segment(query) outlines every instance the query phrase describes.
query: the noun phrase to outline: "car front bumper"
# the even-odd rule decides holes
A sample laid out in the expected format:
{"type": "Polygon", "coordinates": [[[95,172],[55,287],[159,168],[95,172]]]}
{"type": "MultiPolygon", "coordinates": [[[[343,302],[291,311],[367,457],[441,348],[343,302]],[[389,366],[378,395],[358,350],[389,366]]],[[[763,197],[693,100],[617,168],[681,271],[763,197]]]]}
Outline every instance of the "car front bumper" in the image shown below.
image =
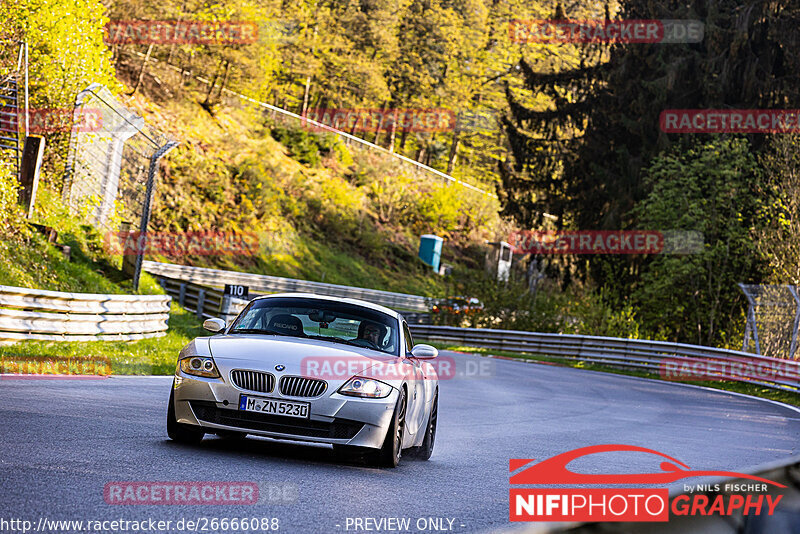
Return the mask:
{"type": "Polygon", "coordinates": [[[269,394],[242,390],[220,379],[209,379],[191,376],[178,371],[175,376],[174,389],[175,415],[179,423],[201,426],[206,432],[233,431],[274,438],[375,448],[381,447],[391,424],[398,393],[395,388],[387,398],[379,399],[351,397],[327,390],[318,398],[301,398],[284,396],[276,389],[269,394]],[[263,414],[238,410],[240,394],[251,396],[306,402],[310,405],[309,419],[263,414]]]}

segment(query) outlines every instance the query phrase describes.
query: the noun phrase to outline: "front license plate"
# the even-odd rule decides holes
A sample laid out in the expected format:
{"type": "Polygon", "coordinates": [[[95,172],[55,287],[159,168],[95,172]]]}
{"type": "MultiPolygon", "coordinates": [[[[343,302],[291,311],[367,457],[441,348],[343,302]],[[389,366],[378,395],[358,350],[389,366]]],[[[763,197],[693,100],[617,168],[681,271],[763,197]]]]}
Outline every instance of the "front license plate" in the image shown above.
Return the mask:
{"type": "Polygon", "coordinates": [[[240,395],[239,409],[245,411],[301,418],[309,418],[309,404],[305,403],[268,398],[240,395]]]}

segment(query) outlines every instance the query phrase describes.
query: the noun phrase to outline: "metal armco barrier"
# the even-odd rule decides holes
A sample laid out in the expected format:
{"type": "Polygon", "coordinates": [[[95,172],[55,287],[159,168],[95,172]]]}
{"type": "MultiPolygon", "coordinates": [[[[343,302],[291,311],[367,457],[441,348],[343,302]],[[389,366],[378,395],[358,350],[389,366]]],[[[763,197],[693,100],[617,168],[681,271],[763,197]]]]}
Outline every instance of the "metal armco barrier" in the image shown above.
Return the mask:
{"type": "MultiPolygon", "coordinates": [[[[249,301],[224,295],[222,291],[179,280],[159,276],[158,281],[168,294],[175,298],[180,305],[186,309],[195,313],[199,319],[215,317],[225,320],[228,324],[233,320],[249,301]]],[[[251,297],[257,296],[251,294],[251,297]]]]}
{"type": "MultiPolygon", "coordinates": [[[[224,295],[221,290],[165,277],[158,277],[158,281],[165,291],[176,299],[181,306],[197,314],[198,318],[206,318],[215,317],[224,319],[229,324],[246,305],[250,299],[261,296],[251,292],[248,299],[240,299],[224,295]]],[[[409,324],[430,324],[430,314],[412,312],[403,314],[409,324]]]]}
{"type": "Polygon", "coordinates": [[[735,373],[726,375],[724,379],[745,382],[783,391],[800,392],[800,361],[772,358],[736,351],[678,343],[592,336],[552,334],[518,331],[423,325],[409,325],[413,336],[430,341],[449,343],[454,342],[469,346],[540,355],[568,360],[578,360],[622,368],[662,373],[671,371],[668,365],[686,365],[689,369],[702,365],[704,370],[711,370],[715,364],[720,368],[734,368],[735,373]]]}
{"type": "Polygon", "coordinates": [[[417,324],[422,325],[431,325],[431,313],[405,312],[401,312],[409,325],[417,324]]]}
{"type": "Polygon", "coordinates": [[[164,336],[167,330],[171,297],[163,295],[129,295],[70,293],[5,286],[0,286],[0,342],[13,342],[25,340],[70,341],[83,341],[106,340],[125,341],[164,336]]]}
{"type": "Polygon", "coordinates": [[[143,270],[159,277],[176,279],[197,284],[220,287],[226,284],[245,285],[252,290],[265,293],[288,292],[304,292],[337,297],[362,299],[394,309],[414,311],[428,311],[427,297],[415,295],[368,289],[279,277],[179,265],[149,261],[143,261],[143,270]]]}

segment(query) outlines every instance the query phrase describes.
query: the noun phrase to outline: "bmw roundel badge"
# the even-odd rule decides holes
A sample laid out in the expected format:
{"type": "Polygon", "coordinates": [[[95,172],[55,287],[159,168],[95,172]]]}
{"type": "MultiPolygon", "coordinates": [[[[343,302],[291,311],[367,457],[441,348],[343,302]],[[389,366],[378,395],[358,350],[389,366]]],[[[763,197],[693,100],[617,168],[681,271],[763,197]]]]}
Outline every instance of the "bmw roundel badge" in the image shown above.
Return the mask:
{"type": "Polygon", "coordinates": [[[279,364],[275,366],[275,370],[278,371],[283,371],[285,368],[285,366],[281,364],[279,364]]]}

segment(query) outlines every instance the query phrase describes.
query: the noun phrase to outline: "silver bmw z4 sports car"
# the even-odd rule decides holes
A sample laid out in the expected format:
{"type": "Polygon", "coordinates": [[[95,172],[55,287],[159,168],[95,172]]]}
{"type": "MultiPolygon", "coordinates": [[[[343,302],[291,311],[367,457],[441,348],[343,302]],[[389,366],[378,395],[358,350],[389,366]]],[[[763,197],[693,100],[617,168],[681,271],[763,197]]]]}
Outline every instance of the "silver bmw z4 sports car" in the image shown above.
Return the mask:
{"type": "Polygon", "coordinates": [[[360,300],[295,293],[262,296],[252,300],[230,325],[217,318],[205,320],[204,327],[216,335],[196,338],[183,348],[178,358],[167,414],[167,431],[170,438],[183,443],[199,443],[207,432],[234,439],[250,435],[330,444],[342,452],[362,452],[376,465],[395,468],[402,454],[426,460],[432,455],[436,433],[438,405],[438,376],[432,362],[439,351],[430,345],[414,345],[407,323],[398,312],[360,300]]]}

